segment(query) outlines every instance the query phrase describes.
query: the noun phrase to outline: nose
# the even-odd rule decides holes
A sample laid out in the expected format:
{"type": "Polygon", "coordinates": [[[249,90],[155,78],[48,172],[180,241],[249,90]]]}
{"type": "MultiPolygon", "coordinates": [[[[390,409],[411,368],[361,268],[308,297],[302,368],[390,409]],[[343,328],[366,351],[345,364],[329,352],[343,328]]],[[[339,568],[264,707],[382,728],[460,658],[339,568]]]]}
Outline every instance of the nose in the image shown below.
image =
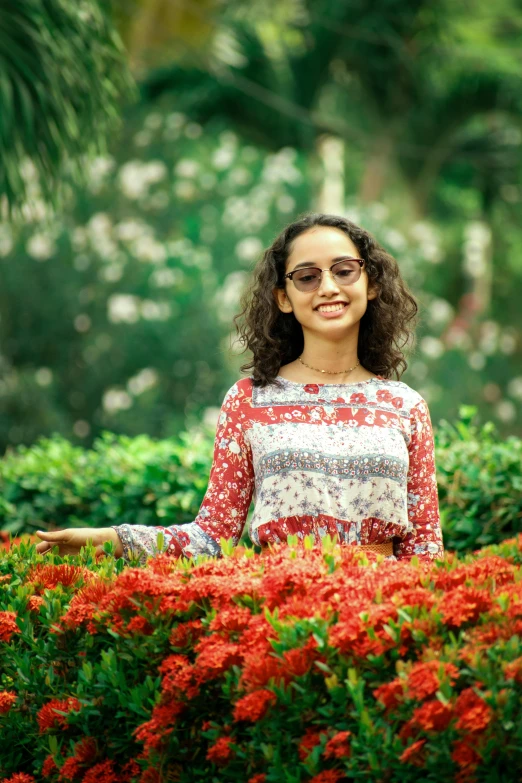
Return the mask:
{"type": "Polygon", "coordinates": [[[318,286],[318,293],[322,293],[326,294],[340,292],[340,287],[336,282],[332,272],[328,268],[322,272],[319,288],[318,286]]]}

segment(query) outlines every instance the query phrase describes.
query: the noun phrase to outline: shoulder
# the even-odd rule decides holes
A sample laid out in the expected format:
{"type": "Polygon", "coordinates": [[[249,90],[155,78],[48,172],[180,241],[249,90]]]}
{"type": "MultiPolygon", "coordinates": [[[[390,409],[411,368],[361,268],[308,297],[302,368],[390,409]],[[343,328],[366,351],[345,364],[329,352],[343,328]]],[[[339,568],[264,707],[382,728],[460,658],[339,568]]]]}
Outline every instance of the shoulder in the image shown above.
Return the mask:
{"type": "Polygon", "coordinates": [[[229,388],[224,397],[223,403],[224,405],[232,402],[250,402],[252,397],[252,382],[251,378],[242,378],[238,380],[229,388]]]}

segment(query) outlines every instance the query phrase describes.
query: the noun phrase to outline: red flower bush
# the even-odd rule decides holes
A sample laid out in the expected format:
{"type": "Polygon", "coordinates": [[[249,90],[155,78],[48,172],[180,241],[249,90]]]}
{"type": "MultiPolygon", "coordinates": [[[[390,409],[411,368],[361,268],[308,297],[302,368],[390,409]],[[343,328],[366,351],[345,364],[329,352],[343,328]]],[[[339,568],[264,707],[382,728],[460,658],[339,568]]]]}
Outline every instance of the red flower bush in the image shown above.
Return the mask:
{"type": "Polygon", "coordinates": [[[497,771],[522,766],[522,752],[516,738],[516,717],[522,696],[522,537],[460,561],[456,556],[435,564],[383,561],[375,555],[326,540],[324,549],[295,539],[258,554],[237,547],[229,556],[186,563],[161,554],[144,568],[123,568],[108,558],[88,567],[83,563],[56,563],[46,570],[41,562],[8,561],[15,578],[3,582],[0,591],[0,731],[3,741],[2,775],[28,775],[37,768],[16,756],[16,739],[22,734],[35,748],[39,777],[53,783],[166,783],[192,767],[205,779],[262,783],[266,779],[284,779],[284,769],[295,768],[302,781],[340,781],[363,769],[369,778],[414,783],[421,776],[469,783],[478,771],[493,778],[497,771]]]}

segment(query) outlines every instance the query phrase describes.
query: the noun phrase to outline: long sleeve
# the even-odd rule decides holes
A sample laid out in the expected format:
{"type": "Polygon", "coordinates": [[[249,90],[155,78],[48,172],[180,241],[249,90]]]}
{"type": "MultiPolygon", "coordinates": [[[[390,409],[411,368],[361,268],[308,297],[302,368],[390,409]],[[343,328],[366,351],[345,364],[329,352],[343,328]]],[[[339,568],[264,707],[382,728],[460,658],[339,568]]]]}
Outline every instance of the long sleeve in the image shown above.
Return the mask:
{"type": "Polygon", "coordinates": [[[220,538],[232,538],[235,546],[240,539],[253,495],[254,475],[251,448],[245,436],[245,424],[248,419],[248,405],[242,385],[238,382],[226,393],[221,409],[216,432],[212,465],[207,490],[197,516],[192,523],[167,527],[151,527],[140,525],[129,525],[113,526],[122,541],[124,559],[128,560],[131,550],[139,555],[142,562],[157,552],[157,536],[160,531],[165,535],[164,551],[175,557],[185,556],[190,557],[202,554],[217,556],[221,554],[220,538]]]}
{"type": "Polygon", "coordinates": [[[410,419],[409,466],[407,480],[407,497],[408,519],[413,525],[413,530],[402,540],[394,542],[394,553],[398,559],[408,559],[417,554],[420,560],[429,561],[444,558],[444,551],[439,510],[433,435],[431,420],[427,404],[422,398],[411,410],[410,419]]]}

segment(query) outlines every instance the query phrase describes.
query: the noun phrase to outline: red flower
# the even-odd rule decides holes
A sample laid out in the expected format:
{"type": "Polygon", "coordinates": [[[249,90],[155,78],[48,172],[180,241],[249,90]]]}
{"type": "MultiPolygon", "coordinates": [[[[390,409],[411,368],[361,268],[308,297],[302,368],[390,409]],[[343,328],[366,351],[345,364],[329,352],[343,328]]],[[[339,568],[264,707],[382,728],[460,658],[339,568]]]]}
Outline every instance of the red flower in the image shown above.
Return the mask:
{"type": "Polygon", "coordinates": [[[350,403],[355,404],[363,404],[367,403],[367,399],[364,393],[353,393],[350,397],[350,403]]]}
{"type": "Polygon", "coordinates": [[[440,677],[448,676],[451,683],[458,677],[458,670],[452,663],[444,663],[436,660],[425,662],[418,662],[413,665],[407,680],[407,689],[406,694],[408,698],[415,699],[420,701],[430,696],[434,695],[439,688],[441,683],[440,677]]]}
{"type": "Polygon", "coordinates": [[[304,386],[304,391],[311,394],[317,394],[319,391],[319,386],[315,384],[308,384],[304,386]]]}
{"type": "Polygon", "coordinates": [[[453,710],[451,704],[445,705],[437,699],[426,702],[415,710],[411,719],[402,726],[399,735],[403,741],[413,737],[419,729],[428,732],[440,732],[447,728],[451,720],[453,714],[453,710]]]}
{"type": "Polygon", "coordinates": [[[173,699],[170,699],[164,703],[155,705],[152,711],[151,719],[137,727],[133,733],[137,740],[145,743],[145,749],[152,748],[159,748],[164,740],[171,734],[175,726],[177,718],[184,708],[184,704],[173,699]]]}
{"type": "Polygon", "coordinates": [[[403,399],[400,397],[394,397],[391,402],[393,406],[397,409],[399,409],[403,407],[403,399]]]}
{"type": "Polygon", "coordinates": [[[306,729],[304,737],[302,738],[298,747],[299,760],[304,761],[313,749],[315,747],[321,742],[321,736],[326,733],[325,730],[319,731],[311,727],[306,729]]]}
{"type": "Polygon", "coordinates": [[[135,615],[131,620],[126,627],[126,631],[130,633],[137,633],[145,635],[149,635],[153,632],[153,628],[146,618],[139,615],[135,615]]]}
{"type": "Polygon", "coordinates": [[[81,577],[90,575],[90,572],[82,566],[75,566],[67,564],[61,564],[57,565],[51,564],[41,563],[32,568],[28,576],[28,583],[36,585],[40,589],[55,589],[58,584],[68,587],[75,584],[81,577]]]}
{"type": "Polygon", "coordinates": [[[16,613],[11,611],[0,611],[0,641],[9,643],[14,632],[15,633],[21,633],[16,623],[16,613]]]}
{"type": "Polygon", "coordinates": [[[326,770],[311,778],[309,783],[336,783],[343,778],[347,777],[344,772],[340,770],[326,770]]]}
{"type": "Polygon", "coordinates": [[[442,614],[444,623],[453,626],[459,626],[466,622],[470,621],[475,622],[481,614],[490,610],[493,604],[491,596],[484,590],[459,586],[444,595],[439,604],[439,610],[442,614]]]}
{"type": "Polygon", "coordinates": [[[415,766],[423,767],[425,763],[425,755],[419,751],[421,751],[426,741],[424,738],[415,742],[403,751],[398,760],[402,763],[409,763],[415,766]]]}
{"type": "Polygon", "coordinates": [[[114,762],[111,760],[106,760],[90,768],[86,773],[82,779],[82,783],[119,783],[119,778],[114,769],[114,762]]]}
{"type": "Polygon", "coordinates": [[[99,610],[99,606],[103,598],[112,590],[112,584],[95,578],[73,596],[67,611],[61,619],[61,624],[67,628],[75,628],[83,623],[91,621],[95,612],[99,610]]]}
{"type": "Polygon", "coordinates": [[[461,692],[456,701],[455,706],[455,711],[456,715],[460,716],[455,727],[459,730],[471,732],[480,732],[485,729],[492,719],[493,715],[491,707],[471,688],[467,688],[461,692]]]}
{"type": "Polygon", "coordinates": [[[323,754],[324,758],[341,758],[350,756],[351,750],[348,737],[352,735],[350,731],[342,731],[335,734],[326,744],[323,754]]]}
{"type": "Polygon", "coordinates": [[[269,704],[276,701],[276,696],[271,690],[263,689],[248,694],[240,699],[236,704],[234,710],[234,721],[245,720],[245,721],[256,722],[266,713],[269,704]]]}
{"type": "Polygon", "coordinates": [[[183,655],[171,655],[164,659],[159,668],[159,673],[163,675],[162,686],[163,691],[177,697],[183,696],[187,699],[195,698],[199,692],[199,686],[197,682],[197,669],[191,663],[187,657],[183,655]]]}
{"type": "Polygon", "coordinates": [[[182,649],[188,646],[194,645],[204,631],[201,620],[197,619],[183,623],[179,623],[172,631],[169,640],[169,642],[173,647],[182,649]]]}
{"type": "Polygon", "coordinates": [[[31,611],[38,611],[45,601],[43,597],[36,595],[32,595],[29,599],[27,603],[27,608],[31,611]]]}
{"type": "Polygon", "coordinates": [[[50,701],[41,708],[37,715],[37,719],[40,733],[53,728],[60,726],[64,728],[68,726],[67,716],[59,714],[57,710],[61,712],[68,713],[72,711],[80,711],[81,705],[78,699],[74,697],[69,697],[64,700],[54,699],[50,701]]]}
{"type": "Polygon", "coordinates": [[[83,773],[82,765],[80,763],[78,759],[73,756],[66,759],[62,766],[60,768],[59,781],[74,781],[75,778],[79,778],[83,773]]]}
{"type": "Polygon", "coordinates": [[[265,783],[266,779],[266,774],[262,773],[258,773],[252,777],[246,782],[249,783],[265,783]]]}
{"type": "Polygon", "coordinates": [[[230,737],[220,737],[213,746],[209,747],[206,758],[217,765],[223,765],[233,758],[234,754],[233,750],[230,746],[234,739],[230,737]]]}
{"type": "Polygon", "coordinates": [[[451,755],[452,760],[458,765],[463,768],[470,768],[474,769],[481,761],[481,757],[472,746],[469,739],[462,740],[457,740],[453,746],[453,751],[451,755]]]}
{"type": "Polygon", "coordinates": [[[44,761],[42,768],[42,775],[45,777],[50,777],[54,772],[58,770],[58,768],[54,760],[53,756],[49,754],[44,761]]]}
{"type": "Polygon", "coordinates": [[[506,680],[514,679],[517,683],[522,684],[522,657],[519,657],[508,663],[504,666],[504,673],[506,680]]]}
{"type": "Polygon", "coordinates": [[[386,683],[373,690],[373,696],[385,706],[386,710],[396,707],[402,700],[404,696],[404,680],[397,678],[389,683],[386,683]]]}
{"type": "Polygon", "coordinates": [[[0,714],[4,714],[8,712],[11,708],[15,702],[17,698],[17,693],[10,691],[0,691],[0,714]]]}
{"type": "Polygon", "coordinates": [[[21,772],[19,773],[15,773],[9,778],[4,778],[0,783],[35,783],[35,779],[32,775],[25,773],[21,772]]]}
{"type": "Polygon", "coordinates": [[[238,644],[228,642],[224,640],[216,634],[204,638],[203,636],[196,644],[195,649],[198,654],[197,660],[195,665],[197,669],[199,682],[215,678],[219,676],[224,672],[228,670],[234,665],[241,665],[243,658],[242,646],[238,644]]]}

